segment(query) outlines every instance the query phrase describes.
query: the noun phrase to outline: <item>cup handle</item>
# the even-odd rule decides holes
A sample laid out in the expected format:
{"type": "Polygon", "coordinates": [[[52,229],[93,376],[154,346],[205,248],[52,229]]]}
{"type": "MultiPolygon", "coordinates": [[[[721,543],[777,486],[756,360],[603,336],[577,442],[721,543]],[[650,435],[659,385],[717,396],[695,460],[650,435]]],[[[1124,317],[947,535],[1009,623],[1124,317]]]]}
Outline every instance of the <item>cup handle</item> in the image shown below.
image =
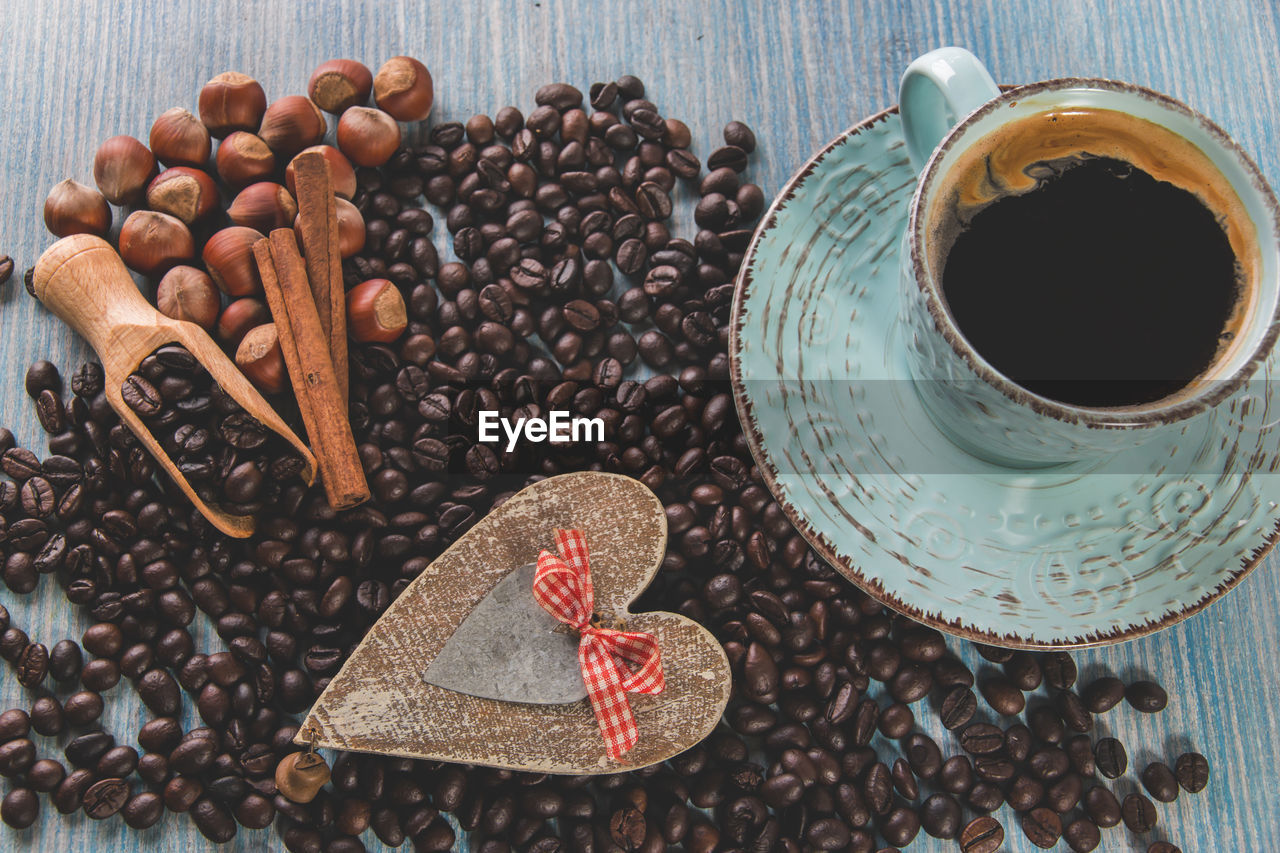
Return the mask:
{"type": "Polygon", "coordinates": [[[899,103],[904,136],[911,164],[917,172],[921,171],[938,144],[959,121],[983,104],[999,95],[999,89],[985,65],[966,49],[952,46],[939,48],[915,59],[906,69],[900,82],[899,103]]]}

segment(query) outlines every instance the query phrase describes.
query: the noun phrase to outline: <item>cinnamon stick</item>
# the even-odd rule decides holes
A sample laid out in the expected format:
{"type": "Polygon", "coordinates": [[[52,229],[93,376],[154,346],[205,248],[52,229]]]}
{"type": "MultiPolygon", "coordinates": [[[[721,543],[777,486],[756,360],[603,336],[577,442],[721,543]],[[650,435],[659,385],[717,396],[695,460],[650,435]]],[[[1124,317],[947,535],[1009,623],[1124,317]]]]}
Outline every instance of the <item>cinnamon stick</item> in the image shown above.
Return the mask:
{"type": "Polygon", "coordinates": [[[305,258],[307,275],[323,333],[329,344],[330,355],[344,410],[348,402],[348,359],[346,335],[345,302],[335,196],[333,190],[331,168],[324,156],[317,152],[307,152],[293,159],[302,245],[305,258]]]}
{"type": "Polygon", "coordinates": [[[330,506],[336,510],[347,509],[369,499],[370,493],[354,440],[346,408],[341,402],[328,344],[325,339],[294,233],[291,229],[281,228],[254,244],[254,251],[290,378],[330,506]]]}

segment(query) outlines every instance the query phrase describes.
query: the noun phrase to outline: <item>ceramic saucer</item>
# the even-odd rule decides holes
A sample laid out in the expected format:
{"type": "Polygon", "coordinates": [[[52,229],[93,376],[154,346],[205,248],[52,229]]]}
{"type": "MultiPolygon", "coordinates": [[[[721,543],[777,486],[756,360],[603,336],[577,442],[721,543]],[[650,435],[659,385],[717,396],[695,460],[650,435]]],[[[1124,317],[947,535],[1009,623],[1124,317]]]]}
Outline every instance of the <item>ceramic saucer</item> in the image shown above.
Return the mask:
{"type": "Polygon", "coordinates": [[[1280,394],[1271,390],[1280,362],[1275,353],[1240,394],[1170,436],[1106,459],[1027,472],[977,461],[945,439],[922,408],[909,378],[899,323],[899,250],[916,177],[908,162],[896,110],[888,110],[852,127],[815,156],[785,187],[750,246],[735,295],[730,344],[735,401],[756,460],[776,498],[803,536],[837,569],[884,604],[942,630],[981,641],[1019,647],[1072,647],[1116,642],[1153,632],[1194,614],[1230,589],[1261,561],[1280,531],[1280,394]]]}

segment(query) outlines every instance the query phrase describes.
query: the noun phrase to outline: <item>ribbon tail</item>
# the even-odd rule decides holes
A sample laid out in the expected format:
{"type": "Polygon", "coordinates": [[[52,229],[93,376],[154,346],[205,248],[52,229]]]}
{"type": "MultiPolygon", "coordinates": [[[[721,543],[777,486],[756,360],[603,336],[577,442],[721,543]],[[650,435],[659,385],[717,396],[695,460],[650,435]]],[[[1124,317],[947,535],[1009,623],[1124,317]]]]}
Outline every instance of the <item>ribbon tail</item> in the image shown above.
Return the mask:
{"type": "Polygon", "coordinates": [[[598,632],[608,644],[612,654],[626,665],[621,669],[622,689],[628,693],[640,693],[654,695],[661,693],[665,686],[659,646],[654,635],[641,632],[628,632],[609,630],[602,630],[598,632]]]}
{"type": "Polygon", "coordinates": [[[610,759],[618,760],[638,742],[638,732],[634,716],[622,685],[623,681],[606,642],[592,632],[584,632],[579,647],[579,658],[590,701],[610,759]]]}

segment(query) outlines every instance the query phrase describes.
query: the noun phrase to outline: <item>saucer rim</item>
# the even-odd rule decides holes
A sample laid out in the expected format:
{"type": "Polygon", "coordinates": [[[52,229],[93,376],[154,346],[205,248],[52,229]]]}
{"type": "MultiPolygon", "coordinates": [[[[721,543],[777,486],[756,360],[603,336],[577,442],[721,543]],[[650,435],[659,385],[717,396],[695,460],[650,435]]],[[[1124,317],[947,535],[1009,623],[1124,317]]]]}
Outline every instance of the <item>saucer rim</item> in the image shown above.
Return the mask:
{"type": "MultiPolygon", "coordinates": [[[[844,556],[790,503],[780,485],[773,460],[767,449],[742,374],[741,339],[744,305],[754,282],[752,267],[761,237],[777,227],[779,213],[836,148],[899,112],[896,103],[851,125],[807,159],[775,195],[747,247],[735,284],[730,316],[728,349],[732,397],[752,456],[769,491],[797,532],[835,571],[884,606],[942,632],[975,642],[1020,650],[1064,650],[1107,646],[1151,635],[1198,614],[1236,588],[1265,559],[1280,540],[1280,519],[1243,562],[1203,597],[1157,619],[1104,632],[1093,631],[1073,639],[1031,640],[1012,632],[1000,634],[963,625],[959,619],[950,620],[930,614],[886,591],[878,580],[866,576],[850,557],[844,556]]],[[[864,536],[870,536],[855,523],[854,527],[864,536]]],[[[1247,476],[1256,472],[1248,469],[1240,473],[1247,476]]]]}

